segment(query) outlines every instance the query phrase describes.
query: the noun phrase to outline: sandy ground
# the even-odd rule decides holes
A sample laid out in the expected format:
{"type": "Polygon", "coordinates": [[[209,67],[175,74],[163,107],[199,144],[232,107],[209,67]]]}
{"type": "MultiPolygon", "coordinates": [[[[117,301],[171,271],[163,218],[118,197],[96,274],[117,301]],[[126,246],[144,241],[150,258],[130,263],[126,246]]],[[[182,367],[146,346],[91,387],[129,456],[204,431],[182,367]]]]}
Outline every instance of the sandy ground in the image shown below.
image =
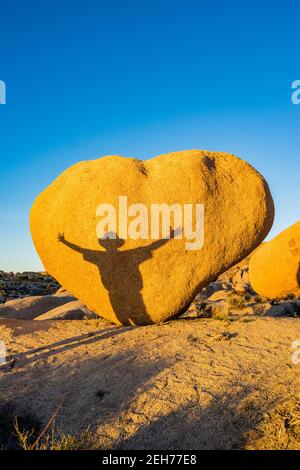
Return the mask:
{"type": "Polygon", "coordinates": [[[63,405],[55,422],[63,432],[77,434],[88,427],[94,437],[93,446],[97,448],[142,449],[173,449],[300,448],[300,365],[294,365],[291,360],[291,343],[300,338],[300,319],[247,317],[232,322],[209,319],[179,320],[160,325],[141,327],[116,327],[103,320],[75,321],[40,321],[0,320],[0,336],[5,340],[10,361],[0,367],[0,401],[16,404],[17,410],[35,413],[42,422],[47,423],[63,398],[63,405]]]}

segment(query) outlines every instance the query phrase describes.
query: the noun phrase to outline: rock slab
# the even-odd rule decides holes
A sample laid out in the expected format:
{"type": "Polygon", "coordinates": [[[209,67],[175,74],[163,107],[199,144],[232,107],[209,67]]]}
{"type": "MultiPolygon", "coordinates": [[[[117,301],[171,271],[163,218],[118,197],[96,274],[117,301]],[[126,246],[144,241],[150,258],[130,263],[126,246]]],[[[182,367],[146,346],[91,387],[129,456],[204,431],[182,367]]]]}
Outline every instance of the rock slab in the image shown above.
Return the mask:
{"type": "Polygon", "coordinates": [[[32,320],[52,310],[62,306],[69,302],[76,300],[72,295],[66,296],[45,295],[43,296],[30,296],[19,299],[10,300],[6,302],[0,306],[0,317],[9,318],[15,318],[21,320],[32,320]]]}

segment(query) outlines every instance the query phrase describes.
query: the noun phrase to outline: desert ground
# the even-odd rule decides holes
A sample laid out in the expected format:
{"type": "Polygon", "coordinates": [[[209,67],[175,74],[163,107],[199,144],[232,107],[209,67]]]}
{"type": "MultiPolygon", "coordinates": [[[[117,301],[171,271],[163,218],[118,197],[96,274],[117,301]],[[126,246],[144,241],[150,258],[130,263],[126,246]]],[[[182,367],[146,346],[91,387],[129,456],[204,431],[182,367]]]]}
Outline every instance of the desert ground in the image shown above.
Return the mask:
{"type": "MultiPolygon", "coordinates": [[[[296,308],[298,301],[287,300],[270,304],[247,293],[247,267],[240,266],[206,288],[186,312],[177,319],[157,325],[130,327],[116,326],[103,319],[70,320],[36,319],[25,320],[16,318],[20,311],[13,314],[5,308],[5,302],[0,309],[0,334],[7,347],[7,361],[0,366],[1,422],[0,440],[2,448],[25,448],[51,423],[38,443],[39,448],[144,449],[300,449],[300,364],[292,360],[292,343],[300,338],[300,320],[296,308]],[[22,436],[16,436],[16,421],[22,436]],[[221,299],[227,295],[232,297],[231,301],[221,299]]],[[[44,292],[49,293],[49,278],[44,292]]],[[[7,301],[23,302],[25,298],[7,301]]],[[[8,287],[5,294],[10,298],[8,287]]]]}

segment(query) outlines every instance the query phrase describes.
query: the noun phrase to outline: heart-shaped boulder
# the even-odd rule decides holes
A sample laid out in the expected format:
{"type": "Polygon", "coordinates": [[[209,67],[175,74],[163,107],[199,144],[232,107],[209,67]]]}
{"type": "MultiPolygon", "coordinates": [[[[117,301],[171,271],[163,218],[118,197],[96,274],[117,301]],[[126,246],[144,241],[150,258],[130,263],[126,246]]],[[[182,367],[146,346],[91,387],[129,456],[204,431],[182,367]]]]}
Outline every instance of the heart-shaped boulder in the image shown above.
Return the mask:
{"type": "Polygon", "coordinates": [[[272,226],[274,214],[273,202],[267,183],[259,173],[243,160],[228,154],[194,150],[167,154],[145,161],[117,156],[107,156],[96,160],[80,162],[65,171],[47,188],[38,196],[31,210],[31,230],[35,246],[46,269],[68,291],[78,298],[92,311],[118,324],[131,324],[140,325],[163,321],[183,311],[201,289],[220,274],[245,257],[261,243],[272,226]],[[174,227],[169,233],[169,225],[174,227]]]}

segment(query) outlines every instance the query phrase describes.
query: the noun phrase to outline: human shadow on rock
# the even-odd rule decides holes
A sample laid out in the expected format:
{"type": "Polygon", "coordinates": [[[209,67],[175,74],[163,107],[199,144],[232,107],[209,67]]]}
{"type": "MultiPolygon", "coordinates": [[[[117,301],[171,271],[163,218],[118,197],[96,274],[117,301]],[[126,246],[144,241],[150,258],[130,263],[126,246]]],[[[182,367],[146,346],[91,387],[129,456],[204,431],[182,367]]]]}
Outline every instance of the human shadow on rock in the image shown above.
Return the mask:
{"type": "Polygon", "coordinates": [[[94,250],[81,247],[67,240],[62,232],[57,235],[58,241],[73,250],[82,255],[84,260],[97,266],[101,281],[108,293],[112,308],[117,318],[121,324],[126,325],[132,324],[137,325],[143,325],[153,323],[148,313],[142,297],[143,279],[139,268],[142,263],[153,256],[153,251],[158,249],[164,245],[178,233],[180,229],[170,230],[170,237],[158,240],[146,246],[125,250],[118,250],[125,244],[124,240],[120,238],[113,232],[108,232],[98,241],[100,245],[105,250],[94,250]]]}

